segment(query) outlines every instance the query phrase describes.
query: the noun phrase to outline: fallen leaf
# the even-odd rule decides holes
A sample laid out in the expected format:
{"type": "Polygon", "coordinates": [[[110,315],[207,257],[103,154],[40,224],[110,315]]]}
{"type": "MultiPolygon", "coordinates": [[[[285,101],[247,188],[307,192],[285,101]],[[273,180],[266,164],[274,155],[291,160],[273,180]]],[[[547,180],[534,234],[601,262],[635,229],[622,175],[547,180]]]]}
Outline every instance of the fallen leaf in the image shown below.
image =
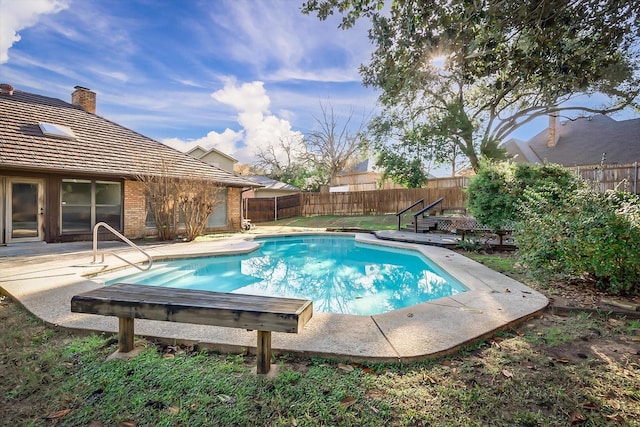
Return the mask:
{"type": "Polygon", "coordinates": [[[344,398],[340,401],[340,405],[344,408],[347,408],[351,406],[356,403],[357,400],[353,397],[349,396],[344,398]]]}
{"type": "Polygon", "coordinates": [[[180,409],[179,407],[174,406],[170,406],[167,410],[169,414],[170,414],[174,415],[179,413],[180,409]]]}
{"type": "Polygon", "coordinates": [[[640,342],[640,337],[635,336],[631,338],[631,341],[636,342],[640,342]]]}
{"type": "Polygon", "coordinates": [[[624,425],[626,422],[625,418],[622,415],[618,414],[614,414],[610,415],[606,415],[606,418],[624,425]]]}
{"type": "Polygon", "coordinates": [[[621,409],[621,407],[620,403],[614,400],[608,400],[607,403],[613,408],[617,410],[621,409]]]}
{"type": "Polygon", "coordinates": [[[133,421],[123,421],[118,424],[118,427],[137,427],[137,423],[133,421]]]}
{"type": "Polygon", "coordinates": [[[298,425],[296,418],[292,418],[291,423],[291,424],[293,427],[297,427],[298,425]]]}
{"type": "Polygon", "coordinates": [[[505,369],[503,369],[502,372],[503,375],[508,378],[513,378],[513,373],[505,369]]]}
{"type": "Polygon", "coordinates": [[[50,419],[57,419],[62,418],[69,414],[71,411],[71,409],[65,409],[50,414],[45,418],[50,419]]]}
{"type": "Polygon", "coordinates": [[[517,335],[520,336],[524,336],[525,334],[526,333],[522,330],[520,330],[516,331],[517,335]]]}
{"type": "Polygon", "coordinates": [[[379,411],[378,409],[370,405],[369,404],[369,408],[373,413],[377,414],[379,411]]]}
{"type": "Polygon", "coordinates": [[[582,407],[586,409],[595,411],[599,410],[598,406],[593,402],[589,401],[585,401],[582,405],[582,407]]]}
{"type": "Polygon", "coordinates": [[[365,396],[369,399],[379,399],[383,397],[384,395],[385,394],[381,391],[377,389],[373,389],[375,390],[369,390],[366,394],[365,396]]]}
{"type": "Polygon", "coordinates": [[[221,394],[217,396],[222,403],[234,403],[235,401],[235,399],[231,396],[221,394]]]}
{"type": "Polygon", "coordinates": [[[565,357],[562,358],[558,358],[560,359],[554,358],[553,360],[559,363],[567,364],[571,361],[567,358],[565,357]]]}
{"type": "Polygon", "coordinates": [[[580,411],[576,410],[570,414],[570,421],[571,425],[573,425],[585,422],[587,419],[580,411]]]}
{"type": "Polygon", "coordinates": [[[339,363],[338,366],[339,369],[346,371],[353,371],[354,369],[355,368],[351,365],[339,363]]]}

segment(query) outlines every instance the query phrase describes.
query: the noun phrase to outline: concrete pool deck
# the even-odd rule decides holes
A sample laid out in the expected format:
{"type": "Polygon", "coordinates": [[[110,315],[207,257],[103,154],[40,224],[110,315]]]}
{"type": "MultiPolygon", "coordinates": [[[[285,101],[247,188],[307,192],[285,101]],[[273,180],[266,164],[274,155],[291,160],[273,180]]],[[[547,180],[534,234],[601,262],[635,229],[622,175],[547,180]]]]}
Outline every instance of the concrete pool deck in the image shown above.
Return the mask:
{"type": "MultiPolygon", "coordinates": [[[[439,265],[468,288],[467,292],[383,314],[370,316],[347,315],[315,312],[301,334],[273,333],[273,352],[277,354],[289,353],[304,356],[319,356],[351,361],[408,362],[452,353],[467,345],[542,312],[549,303],[545,296],[512,279],[445,248],[378,239],[372,234],[355,233],[357,241],[418,250],[439,265]]],[[[73,295],[95,289],[103,285],[89,277],[128,267],[115,256],[105,255],[105,264],[92,264],[91,242],[63,244],[19,244],[0,247],[0,289],[36,316],[49,324],[80,331],[117,332],[118,318],[74,313],[70,312],[70,302],[73,295]]],[[[143,320],[135,321],[135,335],[171,343],[196,343],[214,350],[234,353],[255,352],[256,332],[230,328],[143,320]]],[[[147,245],[143,247],[155,260],[193,256],[248,252],[256,248],[252,238],[260,236],[241,235],[212,241],[147,245]]],[[[112,248],[127,259],[137,262],[145,261],[143,255],[114,242],[99,242],[99,249],[112,248]]]]}

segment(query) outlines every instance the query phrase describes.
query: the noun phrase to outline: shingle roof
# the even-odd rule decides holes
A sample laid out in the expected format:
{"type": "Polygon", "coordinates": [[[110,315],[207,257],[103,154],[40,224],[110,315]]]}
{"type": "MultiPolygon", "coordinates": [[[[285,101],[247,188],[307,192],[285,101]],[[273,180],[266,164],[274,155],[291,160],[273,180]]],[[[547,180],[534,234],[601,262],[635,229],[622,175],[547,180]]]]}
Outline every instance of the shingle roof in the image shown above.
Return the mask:
{"type": "Polygon", "coordinates": [[[169,174],[186,178],[207,179],[232,187],[243,187],[256,186],[253,182],[242,177],[208,164],[115,123],[61,100],[21,91],[15,90],[12,95],[0,94],[0,167],[61,173],[78,173],[129,178],[151,173],[159,174],[162,169],[162,161],[169,165],[169,174]],[[64,139],[44,135],[39,127],[40,121],[67,126],[73,130],[76,139],[64,139]]]}
{"type": "Polygon", "coordinates": [[[297,191],[301,190],[296,186],[275,180],[264,176],[255,175],[253,176],[245,176],[256,183],[265,187],[264,189],[271,190],[278,190],[297,191]]]}
{"type": "Polygon", "coordinates": [[[586,118],[582,118],[572,121],[563,121],[557,127],[556,134],[558,139],[555,147],[548,147],[548,129],[544,130],[526,142],[514,140],[510,140],[505,143],[505,147],[510,154],[519,154],[517,161],[525,160],[532,163],[547,161],[568,166],[597,164],[601,162],[602,154],[606,153],[606,163],[632,163],[640,160],[640,119],[617,121],[607,116],[601,115],[597,115],[586,118]]]}

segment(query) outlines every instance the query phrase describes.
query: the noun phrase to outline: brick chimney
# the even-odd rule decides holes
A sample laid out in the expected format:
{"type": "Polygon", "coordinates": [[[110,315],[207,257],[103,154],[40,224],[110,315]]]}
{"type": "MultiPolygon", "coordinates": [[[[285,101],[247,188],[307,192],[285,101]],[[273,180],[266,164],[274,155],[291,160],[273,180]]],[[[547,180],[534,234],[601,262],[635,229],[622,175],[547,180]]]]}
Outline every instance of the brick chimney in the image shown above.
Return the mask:
{"type": "Polygon", "coordinates": [[[5,95],[11,96],[13,95],[14,87],[9,84],[4,83],[0,84],[0,94],[5,95]]]}
{"type": "Polygon", "coordinates": [[[549,114],[548,138],[547,144],[549,148],[557,146],[556,145],[558,140],[557,129],[557,116],[554,114],[549,114]]]}
{"type": "Polygon", "coordinates": [[[72,100],[72,104],[79,106],[88,112],[95,114],[96,112],[96,93],[87,88],[79,86],[75,86],[75,90],[71,96],[72,100]]]}

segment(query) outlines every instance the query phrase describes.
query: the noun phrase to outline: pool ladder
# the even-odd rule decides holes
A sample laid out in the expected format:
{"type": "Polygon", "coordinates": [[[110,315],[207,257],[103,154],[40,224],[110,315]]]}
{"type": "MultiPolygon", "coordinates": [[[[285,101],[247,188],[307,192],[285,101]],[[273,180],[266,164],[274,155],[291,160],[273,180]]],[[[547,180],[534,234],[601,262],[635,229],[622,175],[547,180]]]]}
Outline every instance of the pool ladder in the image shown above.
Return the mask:
{"type": "Polygon", "coordinates": [[[105,228],[130,246],[143,254],[148,260],[148,264],[145,268],[133,263],[113,252],[108,252],[106,251],[100,252],[101,258],[101,263],[104,263],[104,255],[108,253],[128,264],[142,271],[146,271],[150,269],[153,263],[153,259],[149,254],[134,243],[108,224],[104,222],[100,222],[94,225],[93,232],[93,263],[96,263],[98,252],[97,246],[98,238],[98,229],[101,227],[105,228]]]}

